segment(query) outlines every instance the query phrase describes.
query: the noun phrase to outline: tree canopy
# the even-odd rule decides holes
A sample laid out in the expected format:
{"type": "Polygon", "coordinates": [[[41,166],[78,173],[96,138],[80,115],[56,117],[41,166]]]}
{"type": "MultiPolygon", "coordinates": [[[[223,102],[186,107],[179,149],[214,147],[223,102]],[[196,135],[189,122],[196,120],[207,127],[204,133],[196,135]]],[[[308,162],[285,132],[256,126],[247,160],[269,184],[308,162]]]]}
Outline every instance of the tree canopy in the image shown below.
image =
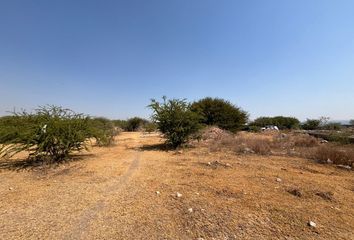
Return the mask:
{"type": "Polygon", "coordinates": [[[200,123],[207,125],[214,125],[227,130],[235,132],[243,127],[246,123],[248,119],[248,114],[240,108],[228,101],[223,99],[207,97],[195,102],[191,106],[191,110],[199,114],[200,116],[200,123]]]}

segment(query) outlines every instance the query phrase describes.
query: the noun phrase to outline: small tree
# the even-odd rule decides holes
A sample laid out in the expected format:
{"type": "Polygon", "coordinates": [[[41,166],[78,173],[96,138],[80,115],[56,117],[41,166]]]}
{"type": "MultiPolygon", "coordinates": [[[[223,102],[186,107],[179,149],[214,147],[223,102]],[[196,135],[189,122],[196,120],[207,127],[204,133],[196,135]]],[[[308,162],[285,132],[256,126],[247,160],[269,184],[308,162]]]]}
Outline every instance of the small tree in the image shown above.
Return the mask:
{"type": "Polygon", "coordinates": [[[114,138],[118,133],[112,121],[108,119],[102,117],[98,117],[96,118],[90,119],[90,129],[92,137],[94,137],[98,146],[109,146],[113,144],[114,142],[114,138]]]}
{"type": "Polygon", "coordinates": [[[300,124],[300,122],[297,118],[291,117],[280,116],[276,116],[274,117],[260,117],[254,120],[251,124],[253,126],[261,127],[265,127],[270,125],[274,125],[281,129],[295,129],[299,128],[300,124]]]}
{"type": "Polygon", "coordinates": [[[144,125],[144,130],[149,133],[151,133],[155,131],[156,131],[157,127],[157,126],[156,124],[152,122],[149,122],[144,125]]]}
{"type": "Polygon", "coordinates": [[[112,122],[114,125],[114,126],[123,130],[125,130],[127,127],[127,120],[112,120],[112,122]]]}
{"type": "Polygon", "coordinates": [[[89,118],[82,114],[78,114],[68,109],[54,106],[48,106],[37,109],[34,113],[28,113],[25,111],[18,113],[15,112],[13,117],[9,118],[8,121],[0,126],[1,135],[0,140],[3,144],[0,148],[0,157],[9,157],[25,150],[29,152],[29,158],[47,160],[51,162],[60,161],[68,157],[72,151],[79,151],[86,148],[86,139],[90,137],[89,122],[89,118]]]}
{"type": "Polygon", "coordinates": [[[165,97],[163,97],[163,102],[159,102],[153,99],[152,98],[151,103],[149,106],[153,111],[152,118],[157,125],[157,127],[164,135],[166,139],[166,143],[174,148],[176,148],[181,145],[188,141],[192,134],[196,133],[199,129],[199,116],[194,112],[190,110],[190,104],[185,101],[187,100],[173,99],[169,100],[165,97]]]}
{"type": "Polygon", "coordinates": [[[305,130],[317,130],[325,127],[328,123],[330,118],[328,117],[321,117],[318,119],[308,119],[300,126],[305,130]]]}
{"type": "Polygon", "coordinates": [[[349,122],[350,125],[354,126],[354,119],[351,119],[349,122]]]}
{"type": "Polygon", "coordinates": [[[127,123],[125,129],[127,131],[137,131],[139,128],[144,127],[142,126],[148,122],[146,119],[144,119],[137,117],[133,117],[135,118],[131,118],[127,120],[127,123]]]}
{"type": "Polygon", "coordinates": [[[224,100],[225,99],[207,97],[198,101],[193,103],[191,107],[192,111],[196,112],[201,116],[200,121],[202,124],[209,125],[215,125],[221,128],[234,132],[240,129],[244,126],[248,119],[248,114],[244,111],[239,108],[228,101],[224,100]]]}
{"type": "Polygon", "coordinates": [[[337,122],[330,122],[323,126],[323,129],[328,130],[336,130],[336,131],[341,129],[342,127],[341,123],[337,122]]]}
{"type": "Polygon", "coordinates": [[[306,130],[315,130],[320,128],[321,124],[321,120],[317,119],[308,119],[302,124],[302,128],[306,130]]]}

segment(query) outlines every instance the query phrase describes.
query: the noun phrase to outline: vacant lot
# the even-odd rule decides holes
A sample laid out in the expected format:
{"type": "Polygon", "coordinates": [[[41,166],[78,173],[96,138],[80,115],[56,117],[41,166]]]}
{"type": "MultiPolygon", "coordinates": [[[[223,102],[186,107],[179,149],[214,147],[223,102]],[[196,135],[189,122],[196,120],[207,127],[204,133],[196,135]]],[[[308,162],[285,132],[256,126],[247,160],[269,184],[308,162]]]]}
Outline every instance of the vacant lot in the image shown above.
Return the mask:
{"type": "Polygon", "coordinates": [[[140,133],[122,133],[117,138],[117,146],[105,148],[94,148],[89,152],[76,157],[73,161],[51,168],[32,168],[19,163],[20,159],[0,163],[0,239],[208,239],[354,239],[354,177],[353,172],[330,165],[323,165],[299,158],[293,157],[246,155],[238,155],[223,151],[210,151],[210,148],[201,146],[181,151],[165,151],[159,147],[163,140],[157,135],[148,135],[140,133]],[[316,223],[316,227],[309,227],[309,221],[316,223]],[[182,196],[176,197],[177,191],[182,196]]]}

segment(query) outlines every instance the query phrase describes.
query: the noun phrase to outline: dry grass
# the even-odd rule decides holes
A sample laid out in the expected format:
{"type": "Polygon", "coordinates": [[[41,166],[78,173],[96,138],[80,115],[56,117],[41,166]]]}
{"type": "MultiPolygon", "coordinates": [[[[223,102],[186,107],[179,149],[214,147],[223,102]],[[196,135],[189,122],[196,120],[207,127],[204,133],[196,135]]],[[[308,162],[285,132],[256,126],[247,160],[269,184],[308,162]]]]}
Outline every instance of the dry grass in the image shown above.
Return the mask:
{"type": "MultiPolygon", "coordinates": [[[[162,150],[158,147],[164,141],[156,134],[143,135],[137,132],[123,133],[116,137],[118,145],[108,148],[94,148],[84,161],[69,162],[49,170],[46,174],[30,171],[15,171],[4,169],[0,171],[0,239],[180,239],[327,239],[353,239],[354,235],[353,173],[323,164],[317,164],[306,159],[284,156],[250,155],[224,151],[209,153],[207,145],[184,149],[179,152],[162,150]],[[317,224],[316,229],[307,226],[309,219],[317,224]],[[176,192],[182,193],[182,197],[176,198],[176,192]],[[281,178],[281,183],[275,180],[281,178]]],[[[258,142],[273,142],[273,136],[240,134],[241,143],[252,145],[248,139],[256,136],[258,142]]],[[[235,141],[230,137],[225,143],[235,141]]]]}
{"type": "Polygon", "coordinates": [[[340,147],[332,146],[320,146],[313,152],[312,156],[309,156],[309,157],[322,163],[324,163],[333,162],[334,164],[347,165],[351,166],[354,162],[354,150],[352,149],[340,149],[340,147]]]}
{"type": "Polygon", "coordinates": [[[272,141],[266,138],[250,138],[242,136],[238,136],[237,138],[236,136],[236,151],[242,153],[253,153],[261,155],[266,155],[271,154],[271,151],[272,141]]]}
{"type": "Polygon", "coordinates": [[[272,150],[281,150],[279,149],[287,150],[292,149],[296,147],[312,147],[319,146],[319,141],[314,137],[307,135],[302,134],[300,135],[280,134],[276,133],[254,134],[255,133],[240,133],[236,135],[232,135],[228,133],[226,134],[220,134],[210,142],[210,147],[211,151],[218,151],[224,149],[229,149],[234,151],[238,153],[253,153],[263,155],[267,155],[272,153],[272,150]]]}
{"type": "Polygon", "coordinates": [[[281,133],[273,136],[273,146],[280,148],[285,148],[306,147],[315,147],[320,145],[318,144],[320,144],[318,139],[312,136],[305,134],[290,134],[292,133],[286,134],[281,133]]]}
{"type": "Polygon", "coordinates": [[[315,160],[321,163],[330,163],[353,166],[354,160],[354,149],[350,148],[344,148],[339,145],[327,144],[321,146],[319,139],[306,134],[294,134],[290,133],[286,134],[282,133],[247,133],[240,133],[235,135],[225,132],[218,132],[217,137],[211,139],[207,144],[211,152],[225,151],[226,150],[234,152],[238,154],[278,155],[297,156],[315,160]]]}
{"type": "Polygon", "coordinates": [[[312,136],[301,134],[302,135],[297,135],[293,137],[294,146],[299,147],[314,147],[319,145],[319,143],[318,139],[312,136]]]}
{"type": "Polygon", "coordinates": [[[253,153],[263,155],[267,155],[271,153],[271,144],[272,144],[271,140],[264,138],[252,138],[242,135],[235,135],[237,136],[227,134],[215,139],[210,143],[209,148],[211,152],[215,152],[220,151],[226,149],[231,150],[239,154],[253,153]]]}

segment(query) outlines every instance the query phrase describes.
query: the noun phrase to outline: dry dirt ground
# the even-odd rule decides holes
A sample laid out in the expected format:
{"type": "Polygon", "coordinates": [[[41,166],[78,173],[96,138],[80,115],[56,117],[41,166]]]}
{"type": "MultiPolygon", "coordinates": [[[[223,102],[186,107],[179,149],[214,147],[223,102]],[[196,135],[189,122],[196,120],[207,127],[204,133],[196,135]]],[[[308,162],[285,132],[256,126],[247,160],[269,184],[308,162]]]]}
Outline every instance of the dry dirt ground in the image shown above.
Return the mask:
{"type": "Polygon", "coordinates": [[[0,163],[0,239],[250,239],[354,239],[354,172],[336,168],[330,165],[322,165],[303,159],[287,157],[265,157],[254,155],[237,155],[226,152],[210,153],[207,148],[200,147],[187,149],[180,152],[163,150],[158,146],[163,141],[157,134],[123,133],[117,137],[117,145],[109,148],[96,148],[72,161],[50,169],[27,168],[15,163],[19,159],[0,163]],[[315,228],[307,225],[310,220],[318,224],[315,228]],[[182,197],[176,197],[176,192],[182,193],[182,197]]]}

